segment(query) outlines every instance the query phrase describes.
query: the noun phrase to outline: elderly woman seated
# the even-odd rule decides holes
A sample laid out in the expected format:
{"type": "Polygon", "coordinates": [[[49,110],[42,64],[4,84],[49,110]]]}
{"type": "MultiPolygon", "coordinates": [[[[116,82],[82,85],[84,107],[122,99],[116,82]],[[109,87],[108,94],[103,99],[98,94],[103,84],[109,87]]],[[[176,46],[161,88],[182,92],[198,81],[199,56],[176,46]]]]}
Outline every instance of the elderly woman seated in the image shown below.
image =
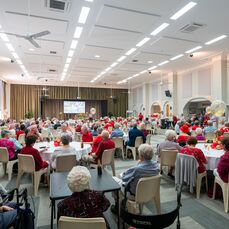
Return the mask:
{"type": "MultiPolygon", "coordinates": [[[[51,165],[54,170],[56,167],[56,158],[61,155],[68,155],[72,154],[76,155],[76,149],[69,145],[71,138],[69,135],[62,135],[61,140],[61,141],[63,145],[62,147],[57,150],[56,149],[52,155],[51,160],[51,165]]],[[[75,157],[78,159],[81,159],[79,158],[75,157]]]]}
{"type": "Polygon", "coordinates": [[[58,219],[60,216],[79,217],[83,218],[100,217],[104,217],[103,214],[108,208],[110,205],[109,199],[106,199],[102,192],[91,190],[89,184],[91,177],[89,170],[85,167],[81,166],[74,166],[68,175],[67,180],[68,185],[69,189],[73,192],[71,196],[64,199],[58,205],[58,219]]]}
{"type": "Polygon", "coordinates": [[[203,136],[203,132],[202,128],[198,128],[195,130],[196,134],[196,139],[199,141],[204,141],[207,139],[203,136]]]}

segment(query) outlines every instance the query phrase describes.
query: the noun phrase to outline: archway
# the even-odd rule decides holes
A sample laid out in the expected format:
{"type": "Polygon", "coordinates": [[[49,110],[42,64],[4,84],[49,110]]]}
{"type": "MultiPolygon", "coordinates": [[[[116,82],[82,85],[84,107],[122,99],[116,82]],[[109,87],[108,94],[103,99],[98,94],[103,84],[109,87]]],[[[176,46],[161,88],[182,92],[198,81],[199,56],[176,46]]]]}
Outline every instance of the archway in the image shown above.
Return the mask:
{"type": "Polygon", "coordinates": [[[161,113],[161,105],[160,107],[159,103],[156,102],[152,104],[151,107],[151,115],[155,114],[156,113],[161,113]]]}
{"type": "Polygon", "coordinates": [[[202,97],[196,97],[198,98],[194,98],[188,101],[185,105],[183,109],[183,113],[186,117],[187,116],[191,114],[205,114],[206,108],[207,107],[211,105],[211,101],[209,99],[202,97]]]}

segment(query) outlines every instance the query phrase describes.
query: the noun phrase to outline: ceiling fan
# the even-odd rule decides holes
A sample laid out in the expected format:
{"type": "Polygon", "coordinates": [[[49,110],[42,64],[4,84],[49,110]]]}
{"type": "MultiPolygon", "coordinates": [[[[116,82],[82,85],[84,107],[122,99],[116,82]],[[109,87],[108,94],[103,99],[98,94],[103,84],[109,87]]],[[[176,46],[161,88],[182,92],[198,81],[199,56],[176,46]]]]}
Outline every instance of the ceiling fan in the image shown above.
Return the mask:
{"type": "Polygon", "coordinates": [[[13,33],[9,33],[5,32],[5,34],[9,35],[13,35],[20,38],[23,38],[30,42],[33,46],[37,48],[41,48],[40,45],[34,40],[40,37],[42,37],[46,35],[50,34],[50,31],[46,30],[45,31],[39,32],[39,33],[23,35],[13,33]]]}

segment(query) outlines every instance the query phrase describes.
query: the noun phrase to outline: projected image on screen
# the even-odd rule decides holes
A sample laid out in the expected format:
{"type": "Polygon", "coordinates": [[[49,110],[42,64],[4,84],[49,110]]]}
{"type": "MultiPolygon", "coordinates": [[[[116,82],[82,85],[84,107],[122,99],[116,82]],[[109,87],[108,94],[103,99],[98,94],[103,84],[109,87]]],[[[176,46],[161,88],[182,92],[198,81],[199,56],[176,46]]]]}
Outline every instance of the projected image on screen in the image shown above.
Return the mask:
{"type": "Polygon", "coordinates": [[[85,101],[64,101],[64,113],[72,114],[75,113],[85,113],[85,101]]]}

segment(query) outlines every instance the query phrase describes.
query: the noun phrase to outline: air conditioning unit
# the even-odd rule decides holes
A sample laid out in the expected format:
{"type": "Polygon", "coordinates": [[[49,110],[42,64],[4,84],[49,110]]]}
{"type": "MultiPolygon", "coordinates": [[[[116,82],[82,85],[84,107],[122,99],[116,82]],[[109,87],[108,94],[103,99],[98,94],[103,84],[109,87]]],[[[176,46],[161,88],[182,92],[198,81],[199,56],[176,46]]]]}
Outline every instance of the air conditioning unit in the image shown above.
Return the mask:
{"type": "Polygon", "coordinates": [[[45,6],[47,8],[52,11],[61,12],[65,13],[70,11],[70,8],[72,0],[44,0],[45,6]]]}
{"type": "Polygon", "coordinates": [[[195,23],[188,24],[184,26],[179,30],[182,32],[187,33],[191,33],[206,26],[205,24],[197,23],[193,22],[195,23]]]}

